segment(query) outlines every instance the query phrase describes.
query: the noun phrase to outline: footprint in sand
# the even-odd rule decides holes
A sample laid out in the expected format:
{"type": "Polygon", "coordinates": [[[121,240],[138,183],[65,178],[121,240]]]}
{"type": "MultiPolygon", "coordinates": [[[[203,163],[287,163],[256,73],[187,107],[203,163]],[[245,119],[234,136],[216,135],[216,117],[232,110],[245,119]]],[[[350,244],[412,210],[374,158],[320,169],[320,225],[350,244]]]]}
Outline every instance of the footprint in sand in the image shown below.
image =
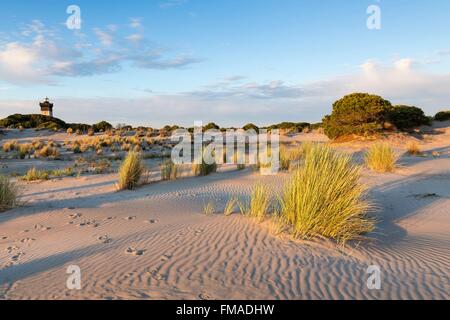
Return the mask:
{"type": "Polygon", "coordinates": [[[83,221],[77,225],[80,227],[90,226],[94,228],[95,228],[99,226],[99,222],[98,224],[95,220],[91,220],[87,221],[83,221]]]}
{"type": "Polygon", "coordinates": [[[107,217],[103,220],[106,221],[116,219],[116,217],[114,216],[109,216],[111,217],[107,217]]]}
{"type": "Polygon", "coordinates": [[[68,216],[72,219],[76,219],[81,217],[83,215],[80,213],[73,213],[75,214],[71,214],[68,216]]]}
{"type": "Polygon", "coordinates": [[[105,243],[106,244],[111,242],[112,240],[108,235],[105,235],[101,236],[97,239],[99,240],[103,243],[105,243]]]}
{"type": "Polygon", "coordinates": [[[205,293],[202,293],[198,295],[199,299],[204,300],[213,300],[211,296],[205,293]]]}
{"type": "Polygon", "coordinates": [[[20,240],[19,241],[19,242],[24,243],[29,243],[33,241],[36,241],[36,239],[32,238],[30,238],[26,237],[28,238],[24,238],[20,240]]]}
{"type": "Polygon", "coordinates": [[[146,271],[150,274],[150,277],[157,281],[167,280],[167,276],[158,272],[160,271],[157,269],[152,269],[154,270],[150,270],[146,271]]]}
{"type": "Polygon", "coordinates": [[[150,224],[154,224],[158,222],[158,220],[156,219],[148,219],[150,220],[146,220],[143,222],[150,224]]]}
{"type": "Polygon", "coordinates": [[[128,247],[126,251],[124,251],[128,254],[131,254],[137,256],[142,256],[145,252],[147,250],[141,249],[137,249],[134,247],[128,247]]]}
{"type": "Polygon", "coordinates": [[[195,230],[194,235],[197,236],[203,233],[205,231],[202,229],[198,229],[200,230],[195,230]]]}
{"type": "Polygon", "coordinates": [[[46,231],[51,229],[52,228],[48,226],[44,226],[40,224],[36,224],[35,226],[34,224],[34,229],[37,230],[46,231]]]}
{"type": "Polygon", "coordinates": [[[25,254],[22,252],[18,252],[18,253],[11,257],[11,261],[16,262],[20,260],[20,258],[25,254]]]}
{"type": "Polygon", "coordinates": [[[3,236],[2,235],[1,240],[4,240],[8,238],[8,236],[3,236]]]}
{"type": "Polygon", "coordinates": [[[127,220],[131,221],[129,220],[135,220],[136,218],[136,216],[130,216],[126,217],[123,219],[127,220]]]}
{"type": "Polygon", "coordinates": [[[8,255],[9,254],[19,249],[19,247],[17,246],[10,246],[6,248],[5,251],[7,251],[8,255]]]}
{"type": "Polygon", "coordinates": [[[172,258],[173,255],[171,254],[163,254],[161,257],[161,261],[163,261],[163,262],[168,260],[172,258]]]}

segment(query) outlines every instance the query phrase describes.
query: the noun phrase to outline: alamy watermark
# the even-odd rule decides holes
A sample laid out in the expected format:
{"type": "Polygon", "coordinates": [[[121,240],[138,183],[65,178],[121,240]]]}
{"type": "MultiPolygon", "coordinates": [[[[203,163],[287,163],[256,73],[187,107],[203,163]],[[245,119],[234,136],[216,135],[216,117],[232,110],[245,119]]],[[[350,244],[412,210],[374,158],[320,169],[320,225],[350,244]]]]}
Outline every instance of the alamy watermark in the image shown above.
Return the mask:
{"type": "Polygon", "coordinates": [[[366,22],[367,28],[370,30],[381,30],[382,25],[381,24],[381,7],[378,5],[371,5],[367,8],[366,13],[369,15],[366,22]]]}
{"type": "Polygon", "coordinates": [[[66,27],[71,30],[77,30],[81,29],[81,22],[82,24],[81,15],[81,10],[79,6],[75,5],[71,5],[67,7],[66,12],[66,13],[71,15],[66,19],[66,27]]]}
{"type": "Polygon", "coordinates": [[[377,265],[372,265],[367,268],[366,273],[370,275],[369,276],[366,283],[368,289],[371,290],[380,290],[381,288],[381,268],[377,265]]]}
{"type": "Polygon", "coordinates": [[[81,290],[81,270],[79,266],[75,265],[71,265],[67,267],[66,272],[69,276],[66,281],[66,287],[70,290],[81,290]]]}

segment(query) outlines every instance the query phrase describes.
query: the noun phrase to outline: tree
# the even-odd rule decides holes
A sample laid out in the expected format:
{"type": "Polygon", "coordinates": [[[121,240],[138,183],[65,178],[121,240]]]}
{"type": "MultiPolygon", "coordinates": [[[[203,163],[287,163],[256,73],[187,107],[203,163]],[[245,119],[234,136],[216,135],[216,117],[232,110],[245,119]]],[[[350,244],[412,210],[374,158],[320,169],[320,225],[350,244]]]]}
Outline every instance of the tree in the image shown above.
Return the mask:
{"type": "Polygon", "coordinates": [[[389,114],[389,119],[397,128],[402,130],[411,128],[422,125],[426,125],[431,124],[429,120],[425,115],[422,109],[414,106],[398,105],[393,107],[389,114]]]}
{"type": "Polygon", "coordinates": [[[113,126],[109,123],[105,121],[102,121],[98,123],[93,125],[95,132],[105,132],[113,128],[113,126]]]}
{"type": "Polygon", "coordinates": [[[246,124],[244,127],[243,125],[243,129],[247,131],[248,130],[253,130],[258,133],[259,132],[259,128],[256,125],[252,123],[250,123],[246,124]]]}
{"type": "Polygon", "coordinates": [[[333,104],[332,114],[324,117],[323,122],[325,133],[328,137],[333,139],[344,135],[353,134],[362,135],[373,134],[383,129],[383,123],[389,119],[389,113],[392,108],[391,103],[379,96],[366,93],[354,93],[344,97],[333,104]]]}
{"type": "Polygon", "coordinates": [[[440,111],[442,112],[438,112],[435,116],[434,119],[437,121],[445,121],[450,120],[450,111],[440,111]]]}

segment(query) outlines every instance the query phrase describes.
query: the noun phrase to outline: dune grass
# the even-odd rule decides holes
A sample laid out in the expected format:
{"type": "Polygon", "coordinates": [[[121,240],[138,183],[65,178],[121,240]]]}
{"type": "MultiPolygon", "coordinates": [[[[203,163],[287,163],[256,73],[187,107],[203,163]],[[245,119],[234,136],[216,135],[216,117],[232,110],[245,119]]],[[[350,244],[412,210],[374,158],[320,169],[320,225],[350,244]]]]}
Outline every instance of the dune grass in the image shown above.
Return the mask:
{"type": "Polygon", "coordinates": [[[422,153],[417,142],[409,142],[407,146],[407,154],[411,155],[412,156],[418,156],[422,155],[422,153]]]}
{"type": "Polygon", "coordinates": [[[289,148],[285,146],[280,146],[280,170],[292,170],[300,166],[302,159],[304,159],[306,155],[311,149],[315,144],[311,142],[302,142],[299,147],[291,147],[289,148]]]}
{"type": "Polygon", "coordinates": [[[227,202],[224,209],[224,214],[225,216],[229,216],[234,213],[234,211],[237,205],[238,205],[238,201],[237,197],[232,196],[227,202]]]}
{"type": "Polygon", "coordinates": [[[131,190],[135,188],[139,183],[141,177],[145,169],[141,156],[139,153],[131,151],[127,155],[123,161],[119,169],[119,180],[117,185],[119,190],[124,190],[126,189],[131,190]]]}
{"type": "Polygon", "coordinates": [[[254,218],[261,222],[264,220],[269,211],[271,204],[271,198],[268,189],[261,183],[256,183],[253,188],[250,198],[246,203],[239,202],[238,205],[240,209],[241,214],[247,217],[254,218]]]}
{"type": "Polygon", "coordinates": [[[213,164],[209,164],[205,162],[204,157],[202,157],[202,159],[201,163],[196,163],[192,164],[192,171],[195,176],[206,176],[217,171],[217,164],[214,162],[213,164]]]}
{"type": "Polygon", "coordinates": [[[204,203],[203,209],[203,213],[208,216],[210,216],[214,214],[215,212],[215,204],[211,201],[205,204],[204,203]]]}
{"type": "Polygon", "coordinates": [[[175,165],[171,159],[167,159],[169,160],[164,161],[161,166],[161,179],[164,180],[176,180],[178,176],[178,168],[176,164],[175,165]]]}
{"type": "Polygon", "coordinates": [[[47,180],[48,180],[49,176],[49,173],[46,171],[39,170],[32,166],[22,178],[22,180],[28,181],[47,180]]]}
{"type": "Polygon", "coordinates": [[[0,176],[0,212],[2,212],[6,211],[15,207],[19,204],[18,197],[18,191],[16,186],[15,183],[11,182],[9,178],[5,176],[1,175],[0,176]]]}
{"type": "Polygon", "coordinates": [[[326,145],[315,144],[306,155],[302,166],[294,171],[292,178],[285,186],[280,199],[280,220],[288,224],[291,228],[294,237],[304,239],[310,239],[314,237],[323,237],[335,239],[338,243],[345,244],[346,241],[357,238],[362,234],[369,232],[374,229],[375,221],[367,214],[372,208],[371,204],[366,198],[366,187],[359,182],[361,174],[361,167],[352,163],[349,155],[340,154],[326,145]]]}
{"type": "Polygon", "coordinates": [[[396,167],[398,158],[394,151],[389,144],[385,143],[378,143],[371,146],[365,155],[365,162],[368,168],[374,171],[386,173],[387,172],[393,172],[396,167]]]}

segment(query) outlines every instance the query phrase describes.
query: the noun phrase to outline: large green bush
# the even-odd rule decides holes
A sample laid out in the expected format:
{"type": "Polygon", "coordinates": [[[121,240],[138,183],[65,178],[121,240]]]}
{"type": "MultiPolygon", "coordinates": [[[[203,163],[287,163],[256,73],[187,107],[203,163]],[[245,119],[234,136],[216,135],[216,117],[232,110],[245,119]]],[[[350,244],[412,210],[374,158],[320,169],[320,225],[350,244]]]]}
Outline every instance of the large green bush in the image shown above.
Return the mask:
{"type": "Polygon", "coordinates": [[[95,132],[106,132],[106,131],[111,129],[114,127],[111,124],[105,121],[102,121],[98,123],[93,125],[93,128],[95,132]]]}
{"type": "Polygon", "coordinates": [[[448,111],[442,111],[437,113],[434,118],[437,121],[445,121],[450,120],[450,110],[448,111]]]}
{"type": "Polygon", "coordinates": [[[0,126],[6,127],[19,128],[19,127],[26,128],[39,128],[37,127],[44,128],[50,125],[53,129],[55,128],[59,129],[66,128],[66,123],[59,119],[39,114],[15,114],[9,116],[6,118],[0,120],[0,126]]]}
{"type": "Polygon", "coordinates": [[[389,119],[389,113],[392,108],[391,103],[379,96],[365,93],[354,93],[344,97],[333,104],[332,114],[324,117],[323,122],[325,133],[328,137],[333,139],[342,136],[351,134],[364,135],[373,134],[382,130],[384,122],[389,119]]]}
{"type": "Polygon", "coordinates": [[[422,125],[430,125],[430,120],[425,115],[422,109],[414,106],[398,105],[393,107],[389,114],[389,118],[392,123],[399,129],[407,129],[415,127],[422,125]]]}

